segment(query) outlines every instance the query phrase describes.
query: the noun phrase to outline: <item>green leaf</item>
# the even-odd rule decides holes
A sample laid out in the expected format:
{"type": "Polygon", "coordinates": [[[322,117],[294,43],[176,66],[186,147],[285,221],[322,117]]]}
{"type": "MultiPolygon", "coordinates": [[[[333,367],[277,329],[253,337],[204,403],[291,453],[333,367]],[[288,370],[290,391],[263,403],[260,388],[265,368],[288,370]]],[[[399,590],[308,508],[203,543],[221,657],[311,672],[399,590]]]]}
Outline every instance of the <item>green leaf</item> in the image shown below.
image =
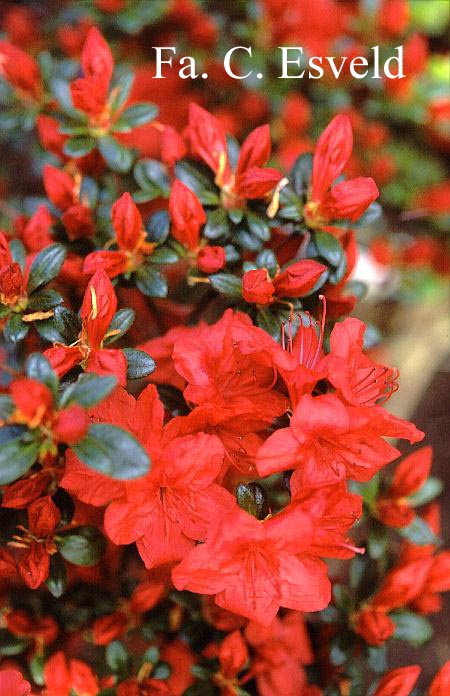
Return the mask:
{"type": "Polygon", "coordinates": [[[167,211],[159,211],[152,215],[146,224],[146,228],[148,233],[149,241],[161,244],[165,242],[170,232],[170,219],[167,211]]]}
{"type": "Polygon", "coordinates": [[[79,316],[69,309],[65,307],[55,307],[53,322],[56,330],[60,336],[59,342],[61,342],[66,345],[70,345],[77,340],[81,329],[81,322],[79,316]]]}
{"type": "Polygon", "coordinates": [[[159,662],[155,667],[152,673],[152,678],[160,680],[165,680],[169,678],[171,674],[172,670],[169,664],[165,662],[159,662]]]}
{"type": "Polygon", "coordinates": [[[46,585],[53,597],[58,598],[62,596],[67,586],[67,573],[65,564],[60,554],[54,554],[50,556],[50,566],[49,575],[46,581],[46,585]]]}
{"type": "Polygon", "coordinates": [[[263,488],[259,484],[252,482],[248,483],[239,483],[236,488],[236,495],[237,501],[240,507],[253,516],[262,521],[269,513],[269,508],[267,496],[263,488]]]}
{"type": "Polygon", "coordinates": [[[412,522],[407,527],[399,528],[397,530],[399,534],[410,542],[417,545],[440,544],[440,540],[432,531],[426,522],[421,517],[416,516],[412,522]]]}
{"type": "Polygon", "coordinates": [[[271,273],[275,273],[278,264],[277,259],[273,251],[269,249],[265,249],[259,253],[256,258],[256,266],[259,268],[265,268],[271,273]]]}
{"type": "Polygon", "coordinates": [[[367,548],[369,556],[373,559],[381,559],[386,553],[389,540],[387,529],[382,525],[375,522],[374,521],[373,526],[370,530],[367,541],[367,548]]]}
{"type": "Polygon", "coordinates": [[[42,354],[42,353],[34,352],[28,357],[25,368],[27,377],[38,380],[47,386],[52,392],[54,397],[56,397],[59,385],[59,380],[56,374],[53,370],[48,359],[42,354]]]}
{"type": "Polygon", "coordinates": [[[367,646],[366,650],[367,654],[367,663],[370,669],[379,674],[385,672],[387,669],[387,649],[386,645],[382,645],[378,647],[371,646],[367,646]]]}
{"type": "Polygon", "coordinates": [[[30,673],[33,680],[38,686],[45,686],[45,681],[44,670],[45,660],[44,656],[39,654],[35,654],[30,661],[29,664],[30,673]]]}
{"type": "Polygon", "coordinates": [[[78,137],[69,138],[64,144],[63,151],[66,156],[73,158],[80,158],[92,152],[97,145],[95,138],[88,136],[76,136],[78,137]]]}
{"type": "Polygon", "coordinates": [[[51,289],[42,289],[32,294],[27,305],[27,313],[31,310],[32,312],[39,311],[46,311],[52,309],[63,302],[63,297],[56,291],[50,288],[51,289]]]}
{"type": "Polygon", "coordinates": [[[267,220],[255,214],[248,211],[246,215],[247,223],[251,234],[255,236],[259,239],[264,242],[268,241],[270,238],[270,227],[267,220]]]}
{"type": "Polygon", "coordinates": [[[72,445],[72,449],[80,459],[88,466],[104,474],[120,480],[134,479],[144,475],[149,471],[150,461],[146,452],[130,433],[116,426],[100,423],[95,423],[90,426],[87,436],[75,445],[72,445]]]}
{"type": "Polygon", "coordinates": [[[134,128],[148,123],[155,119],[159,112],[159,108],[155,105],[150,103],[135,103],[122,112],[118,121],[114,124],[113,129],[114,131],[119,130],[122,132],[128,132],[134,128]]]}
{"type": "Polygon", "coordinates": [[[91,566],[96,564],[103,554],[106,548],[106,540],[102,533],[95,527],[91,526],[80,526],[62,534],[57,541],[58,550],[63,558],[67,561],[76,565],[85,566],[91,566]]]}
{"type": "Polygon", "coordinates": [[[86,373],[79,376],[77,381],[66,388],[60,401],[60,408],[64,408],[73,403],[75,403],[85,408],[90,408],[98,403],[108,396],[117,385],[117,379],[113,376],[101,376],[91,373],[86,373]]]}
{"type": "Polygon", "coordinates": [[[228,297],[238,298],[242,297],[242,282],[240,278],[232,274],[218,273],[209,276],[212,287],[220,293],[228,297]]]}
{"type": "MultiPolygon", "coordinates": [[[[8,484],[18,479],[26,473],[36,461],[39,450],[39,443],[35,441],[28,442],[24,441],[23,437],[19,437],[1,443],[0,452],[0,485],[8,484]]],[[[0,432],[5,429],[0,429],[0,432]]]]}
{"type": "Polygon", "coordinates": [[[281,331],[282,319],[271,311],[270,309],[262,309],[257,311],[256,323],[259,327],[265,330],[275,341],[279,340],[281,335],[281,331]]]}
{"type": "Polygon", "coordinates": [[[176,263],[179,259],[179,256],[176,251],[168,247],[160,247],[155,250],[149,258],[150,263],[163,265],[176,263]]]}
{"type": "Polygon", "coordinates": [[[14,262],[18,263],[22,270],[23,271],[25,267],[26,257],[26,250],[22,242],[18,239],[12,239],[9,243],[9,245],[11,256],[14,262]]]}
{"type": "Polygon", "coordinates": [[[200,201],[204,204],[203,195],[206,192],[217,194],[217,189],[212,178],[202,171],[197,163],[192,163],[186,160],[181,160],[175,164],[175,176],[179,179],[196,194],[200,201]]]}
{"type": "Polygon", "coordinates": [[[113,113],[127,102],[134,80],[134,73],[130,71],[121,75],[113,85],[113,92],[115,96],[111,101],[110,106],[113,113]]]}
{"type": "Polygon", "coordinates": [[[242,207],[241,209],[237,209],[229,210],[228,212],[228,216],[232,223],[237,225],[241,223],[243,219],[245,211],[242,207]]]}
{"type": "Polygon", "coordinates": [[[0,394],[0,420],[7,420],[11,416],[14,411],[14,405],[12,400],[10,396],[6,394],[0,394]]]}
{"type": "Polygon", "coordinates": [[[53,244],[43,249],[35,258],[31,266],[28,280],[27,289],[29,294],[33,293],[36,289],[48,283],[55,278],[58,274],[65,258],[66,254],[65,248],[60,244],[53,244]]]}
{"type": "Polygon", "coordinates": [[[125,335],[132,325],[135,320],[136,315],[134,310],[130,308],[124,308],[117,311],[110,324],[107,331],[107,335],[113,332],[118,332],[111,336],[108,336],[104,342],[107,346],[108,345],[120,339],[124,335],[125,335]]]}
{"type": "Polygon", "coordinates": [[[106,163],[112,171],[120,173],[125,173],[129,171],[132,165],[133,159],[133,154],[129,149],[119,143],[114,137],[109,135],[99,138],[98,145],[100,152],[106,163]]]}
{"type": "Polygon", "coordinates": [[[306,196],[310,184],[312,173],[312,153],[306,153],[297,158],[291,172],[291,181],[296,194],[301,197],[306,196]]]}
{"type": "Polygon", "coordinates": [[[166,297],[168,292],[167,282],[163,275],[155,268],[148,264],[144,264],[137,269],[135,274],[136,278],[136,284],[138,288],[144,295],[152,297],[166,297]]]}
{"type": "Polygon", "coordinates": [[[150,189],[151,190],[156,188],[156,193],[162,192],[167,194],[170,189],[170,180],[168,176],[167,171],[163,164],[157,160],[151,159],[142,159],[137,162],[133,171],[134,177],[141,189],[146,190],[150,189]]]}
{"type": "Polygon", "coordinates": [[[433,628],[429,621],[425,618],[411,612],[395,612],[389,615],[396,626],[394,637],[401,640],[404,640],[417,647],[422,645],[432,637],[433,633],[433,628]]]}
{"type": "Polygon", "coordinates": [[[131,348],[125,348],[123,351],[127,361],[127,379],[139,379],[147,376],[155,370],[155,361],[144,351],[131,348]]]}
{"type": "Polygon", "coordinates": [[[221,208],[218,208],[207,214],[207,220],[203,232],[204,236],[208,239],[215,240],[225,236],[229,233],[230,228],[228,219],[225,211],[221,208]]]}
{"type": "Polygon", "coordinates": [[[0,656],[14,656],[23,653],[29,645],[29,640],[12,635],[7,629],[0,629],[0,656]]]}
{"type": "Polygon", "coordinates": [[[340,265],[344,251],[339,241],[332,235],[326,232],[318,231],[313,236],[315,245],[320,256],[328,262],[332,266],[336,268],[340,265]]]}
{"type": "Polygon", "coordinates": [[[123,643],[117,639],[107,645],[105,652],[105,658],[108,665],[114,673],[125,671],[127,670],[129,661],[129,655],[123,643]]]}
{"type": "Polygon", "coordinates": [[[416,507],[424,505],[433,500],[441,494],[443,489],[443,483],[439,478],[431,476],[426,481],[420,489],[415,493],[407,497],[408,502],[412,507],[416,507]]]}
{"type": "Polygon", "coordinates": [[[28,333],[29,327],[28,323],[23,322],[21,314],[14,314],[7,322],[5,326],[3,331],[5,339],[13,343],[18,343],[24,339],[28,333]]]}

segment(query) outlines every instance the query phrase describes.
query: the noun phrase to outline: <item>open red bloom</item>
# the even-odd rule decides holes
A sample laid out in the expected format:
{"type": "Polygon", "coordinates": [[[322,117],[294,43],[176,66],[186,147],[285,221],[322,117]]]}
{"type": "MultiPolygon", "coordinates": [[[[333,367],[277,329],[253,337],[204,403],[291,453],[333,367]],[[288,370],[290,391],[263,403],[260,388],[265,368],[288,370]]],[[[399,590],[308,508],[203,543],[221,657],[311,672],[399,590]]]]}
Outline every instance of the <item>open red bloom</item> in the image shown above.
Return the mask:
{"type": "Polygon", "coordinates": [[[247,199],[254,199],[263,198],[275,188],[282,178],[282,173],[272,168],[263,167],[270,158],[271,150],[270,134],[268,125],[257,127],[246,139],[241,148],[236,169],[233,173],[228,153],[225,133],[219,121],[212,115],[196,104],[191,104],[189,114],[189,125],[188,136],[191,152],[203,160],[216,175],[216,184],[222,191],[222,202],[225,208],[237,208],[242,207],[247,199]]]}
{"type": "Polygon", "coordinates": [[[366,482],[383,466],[394,460],[400,454],[397,449],[385,441],[382,437],[405,437],[412,443],[421,440],[425,435],[412,424],[388,414],[380,406],[360,407],[345,406],[336,395],[330,394],[316,397],[306,394],[300,400],[292,415],[290,427],[275,431],[262,446],[257,456],[257,468],[261,476],[292,468],[298,468],[303,483],[311,485],[347,478],[366,482]]]}
{"type": "Polygon", "coordinates": [[[330,587],[325,566],[320,560],[309,555],[312,527],[310,518],[298,509],[261,522],[241,509],[237,509],[220,519],[212,519],[205,544],[196,546],[171,573],[176,589],[216,595],[215,603],[224,608],[266,625],[270,625],[280,606],[303,611],[316,611],[324,608],[330,600],[330,587]]]}
{"type": "Polygon", "coordinates": [[[366,327],[364,323],[355,318],[348,318],[341,322],[334,325],[330,339],[330,353],[325,359],[323,364],[327,371],[327,378],[335,388],[342,399],[349,404],[355,406],[371,406],[382,400],[386,401],[398,388],[397,382],[398,372],[395,368],[386,367],[373,362],[363,351],[364,334],[366,327]]]}
{"type": "Polygon", "coordinates": [[[32,589],[36,589],[47,579],[49,571],[50,557],[56,550],[53,538],[53,534],[60,520],[60,512],[49,496],[35,500],[28,508],[28,529],[24,531],[24,537],[16,543],[21,552],[17,565],[18,571],[24,582],[32,589]]]}
{"type": "Polygon", "coordinates": [[[62,651],[57,651],[45,662],[44,675],[46,690],[43,692],[49,696],[70,696],[73,692],[77,696],[96,696],[100,691],[97,678],[88,664],[78,659],[67,659],[62,651]]]}
{"type": "Polygon", "coordinates": [[[148,568],[181,559],[194,544],[194,540],[204,540],[211,519],[220,519],[235,503],[234,499],[226,490],[214,483],[221,469],[224,454],[222,445],[217,437],[203,433],[176,437],[169,426],[163,427],[164,410],[153,385],[149,385],[136,400],[120,389],[92,411],[93,418],[127,428],[144,444],[151,458],[152,468],[148,475],[134,481],[117,481],[88,470],[70,451],[67,456],[67,469],[60,484],[86,502],[96,505],[109,505],[105,514],[105,530],[115,544],[128,544],[136,541],[141,556],[148,568]]]}
{"type": "Polygon", "coordinates": [[[29,682],[24,679],[21,673],[13,669],[0,670],[0,694],[2,691],[5,695],[12,696],[29,696],[31,693],[31,686],[29,682]]]}
{"type": "Polygon", "coordinates": [[[146,255],[150,255],[155,247],[154,243],[146,242],[146,234],[140,213],[130,194],[126,191],[113,205],[111,211],[113,228],[115,232],[115,240],[111,240],[117,243],[118,250],[109,250],[95,251],[87,255],[84,261],[83,269],[85,273],[93,274],[99,268],[103,269],[110,279],[122,273],[131,273],[143,263],[146,255]]]}
{"type": "Polygon", "coordinates": [[[117,299],[112,285],[104,270],[98,269],[93,276],[86,289],[80,314],[82,322],[82,329],[76,344],[68,346],[58,344],[44,352],[56,373],[61,377],[74,367],[80,365],[87,371],[92,371],[102,375],[113,374],[117,379],[120,385],[124,385],[126,381],[127,362],[122,350],[103,348],[103,343],[109,326],[115,314],[117,307],[117,299]]]}
{"type": "Polygon", "coordinates": [[[317,142],[313,160],[312,178],[310,195],[304,209],[304,215],[308,225],[313,228],[326,226],[329,221],[344,219],[356,221],[379,195],[379,191],[373,179],[360,177],[332,185],[342,173],[351,155],[353,144],[352,132],[350,119],[345,115],[337,115],[329,124],[322,134],[317,142]]]}
{"type": "Polygon", "coordinates": [[[7,305],[11,307],[18,306],[26,306],[26,298],[27,296],[25,279],[19,264],[13,261],[10,250],[8,241],[5,235],[0,231],[0,304],[7,305]]]}
{"type": "Polygon", "coordinates": [[[446,696],[450,691],[450,661],[447,661],[439,671],[436,675],[431,684],[427,693],[427,696],[446,696]]]}

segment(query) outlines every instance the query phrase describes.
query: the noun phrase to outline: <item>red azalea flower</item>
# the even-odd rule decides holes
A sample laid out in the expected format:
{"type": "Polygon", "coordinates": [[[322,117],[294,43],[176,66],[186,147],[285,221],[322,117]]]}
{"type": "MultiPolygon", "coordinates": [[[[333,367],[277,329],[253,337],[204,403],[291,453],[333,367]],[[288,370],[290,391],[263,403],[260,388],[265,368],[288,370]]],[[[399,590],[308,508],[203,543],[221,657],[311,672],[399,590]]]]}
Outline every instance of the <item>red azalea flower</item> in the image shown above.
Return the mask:
{"type": "Polygon", "coordinates": [[[425,435],[412,424],[388,414],[380,407],[346,407],[334,393],[316,397],[307,394],[302,396],[292,415],[290,427],[275,431],[258,451],[257,468],[261,476],[266,476],[275,472],[293,468],[299,469],[302,481],[311,485],[347,478],[366,482],[383,466],[394,460],[399,454],[397,449],[385,441],[382,437],[403,437],[412,442],[420,441],[425,435]]]}
{"type": "Polygon", "coordinates": [[[113,228],[115,232],[115,236],[108,245],[112,242],[117,243],[118,250],[106,250],[92,252],[86,256],[83,267],[85,273],[93,274],[96,270],[102,268],[111,279],[122,273],[131,273],[143,263],[146,255],[151,255],[156,245],[146,241],[146,232],[144,228],[141,215],[130,194],[126,191],[113,205],[111,211],[113,228]]]}
{"type": "Polygon", "coordinates": [[[427,693],[427,696],[446,696],[450,691],[450,661],[447,661],[436,675],[431,684],[427,693]]]}
{"type": "Polygon", "coordinates": [[[14,262],[9,248],[9,244],[5,235],[0,230],[0,304],[6,305],[12,307],[18,306],[24,308],[26,307],[27,294],[26,289],[26,280],[18,263],[14,262]]]}
{"type": "Polygon", "coordinates": [[[124,482],[115,481],[87,469],[69,452],[67,456],[67,467],[61,485],[85,502],[97,505],[110,503],[105,514],[105,530],[115,544],[128,544],[136,541],[141,556],[148,568],[181,559],[197,540],[204,539],[211,519],[218,518],[235,505],[234,499],[226,490],[214,483],[222,467],[223,447],[217,437],[203,433],[181,437],[172,434],[170,425],[163,429],[163,408],[154,386],[150,384],[136,401],[124,391],[118,390],[92,412],[93,418],[125,427],[137,436],[147,449],[152,461],[152,471],[143,479],[124,482]]]}
{"type": "Polygon", "coordinates": [[[197,265],[199,270],[204,273],[209,274],[216,273],[224,267],[226,263],[226,256],[224,248],[220,246],[205,246],[200,249],[197,255],[197,265]]]}
{"type": "Polygon", "coordinates": [[[304,216],[308,225],[313,228],[326,226],[329,221],[344,218],[355,222],[379,195],[378,189],[373,179],[360,177],[333,185],[335,181],[342,173],[351,155],[353,144],[352,130],[350,120],[347,115],[337,115],[330,123],[324,131],[317,142],[313,159],[312,179],[309,199],[304,208],[304,216]]]}
{"type": "Polygon", "coordinates": [[[97,678],[88,664],[78,659],[67,659],[62,651],[58,651],[51,656],[46,662],[44,668],[44,677],[46,688],[44,692],[47,696],[69,696],[73,692],[78,696],[96,696],[100,691],[97,678]]]}
{"type": "Polygon", "coordinates": [[[60,512],[49,496],[34,501],[28,508],[28,528],[20,528],[24,535],[18,538],[10,544],[20,549],[21,553],[17,563],[17,569],[24,582],[32,589],[36,589],[47,579],[49,571],[50,557],[57,550],[53,537],[54,532],[60,520],[60,512]]]}
{"type": "Polygon", "coordinates": [[[24,679],[21,673],[13,669],[0,670],[0,693],[2,690],[4,694],[10,696],[29,696],[31,693],[31,686],[29,682],[24,679]]]}
{"type": "Polygon", "coordinates": [[[380,646],[389,638],[394,634],[396,626],[390,617],[382,609],[368,607],[359,612],[355,620],[355,630],[370,646],[380,646]]]}
{"type": "Polygon", "coordinates": [[[363,351],[364,335],[366,328],[365,324],[356,318],[348,318],[341,322],[334,325],[330,338],[330,353],[325,359],[323,364],[327,371],[327,378],[335,388],[340,397],[351,406],[371,406],[378,402],[385,401],[398,389],[397,379],[398,371],[394,368],[386,367],[373,362],[363,351]]]}
{"type": "Polygon", "coordinates": [[[324,608],[330,600],[330,587],[326,572],[326,566],[319,560],[309,555],[312,527],[310,518],[298,509],[274,517],[264,522],[259,521],[241,509],[236,509],[220,519],[212,518],[207,536],[206,543],[195,547],[171,573],[176,589],[216,595],[216,604],[265,625],[270,625],[280,606],[303,611],[316,611],[324,608]]]}
{"type": "Polygon", "coordinates": [[[411,693],[417,681],[421,671],[419,666],[415,665],[396,669],[389,672],[381,679],[373,696],[409,696],[411,693]]]}
{"type": "Polygon", "coordinates": [[[397,466],[389,488],[377,502],[377,513],[382,522],[387,525],[397,527],[406,526],[412,522],[415,516],[414,511],[408,502],[407,497],[417,492],[425,483],[430,473],[433,451],[429,445],[414,452],[408,456],[397,466]]]}
{"type": "Polygon", "coordinates": [[[272,192],[282,179],[282,174],[275,169],[264,167],[270,157],[271,151],[270,133],[267,125],[256,128],[246,139],[241,148],[236,169],[233,173],[229,159],[225,133],[219,121],[212,115],[196,104],[190,104],[188,137],[191,153],[203,160],[216,175],[216,183],[222,192],[222,202],[225,208],[230,209],[242,207],[247,199],[254,199],[263,198],[272,192]]]}
{"type": "Polygon", "coordinates": [[[126,384],[126,375],[127,365],[124,353],[120,350],[103,348],[103,342],[107,334],[108,328],[115,314],[117,307],[117,299],[112,285],[106,273],[101,269],[97,269],[86,289],[80,314],[82,322],[82,329],[76,344],[69,346],[55,344],[53,348],[47,349],[44,353],[57,374],[61,377],[78,364],[87,371],[93,371],[100,375],[115,375],[120,385],[126,384]]]}

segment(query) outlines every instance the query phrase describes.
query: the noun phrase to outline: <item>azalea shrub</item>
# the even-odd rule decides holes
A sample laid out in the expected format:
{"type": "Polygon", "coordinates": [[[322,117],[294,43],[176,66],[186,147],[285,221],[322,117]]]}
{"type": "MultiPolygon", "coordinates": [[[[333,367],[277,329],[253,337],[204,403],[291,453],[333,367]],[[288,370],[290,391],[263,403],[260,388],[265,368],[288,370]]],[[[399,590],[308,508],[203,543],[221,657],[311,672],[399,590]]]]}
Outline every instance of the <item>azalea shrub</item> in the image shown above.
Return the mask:
{"type": "Polygon", "coordinates": [[[431,472],[432,450],[415,424],[390,414],[386,403],[399,388],[399,370],[381,362],[374,351],[374,329],[351,314],[365,289],[354,278],[360,237],[380,214],[379,187],[369,172],[348,171],[357,138],[351,113],[331,114],[310,152],[302,152],[287,166],[272,151],[273,124],[245,122],[241,137],[199,99],[170,100],[179,123],[164,114],[168,104],[149,101],[138,70],[114,56],[106,37],[117,32],[130,40],[160,21],[181,22],[188,39],[207,47],[215,26],[210,16],[194,3],[176,3],[169,13],[165,2],[143,3],[97,0],[84,20],[77,13],[55,27],[63,54],[44,51],[29,9],[15,6],[7,15],[7,38],[0,40],[0,67],[11,128],[5,141],[14,153],[20,128],[27,129],[34,194],[22,183],[1,209],[6,221],[0,235],[0,390],[1,581],[0,692],[12,696],[269,695],[296,696],[446,696],[450,686],[450,661],[444,664],[431,683],[421,685],[419,664],[390,669],[387,646],[402,641],[418,647],[433,637],[428,615],[441,610],[441,594],[450,588],[450,553],[443,548],[438,501],[443,485],[431,472]]]}

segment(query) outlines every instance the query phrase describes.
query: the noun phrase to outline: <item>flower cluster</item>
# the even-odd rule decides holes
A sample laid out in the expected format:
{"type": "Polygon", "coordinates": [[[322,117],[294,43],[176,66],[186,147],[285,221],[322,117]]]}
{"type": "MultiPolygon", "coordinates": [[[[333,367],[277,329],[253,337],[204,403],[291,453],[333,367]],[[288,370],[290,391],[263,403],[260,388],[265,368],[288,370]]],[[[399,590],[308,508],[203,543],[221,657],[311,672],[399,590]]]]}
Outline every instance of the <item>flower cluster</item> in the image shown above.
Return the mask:
{"type": "MultiPolygon", "coordinates": [[[[358,229],[379,212],[375,179],[349,170],[354,145],[351,115],[335,114],[317,140],[313,153],[301,153],[288,172],[280,155],[274,162],[269,124],[247,128],[240,147],[226,119],[193,101],[181,108],[178,124],[147,100],[138,73],[115,61],[110,46],[93,20],[74,15],[74,25],[59,27],[58,40],[69,61],[38,55],[32,10],[16,7],[5,16],[8,39],[0,40],[0,68],[19,122],[35,128],[41,175],[39,197],[12,205],[0,235],[0,439],[1,535],[0,546],[0,692],[14,696],[134,696],[257,695],[306,696],[363,695],[376,679],[375,696],[409,695],[420,675],[418,665],[388,671],[385,644],[391,637],[421,646],[433,633],[426,615],[440,610],[441,593],[450,589],[450,554],[440,548],[439,480],[431,475],[432,448],[427,445],[403,454],[394,441],[420,442],[425,436],[413,423],[393,415],[385,405],[399,387],[399,373],[372,352],[366,324],[350,315],[362,290],[351,279],[358,255],[358,229]],[[384,469],[402,456],[392,475],[384,469]]],[[[155,21],[181,26],[205,48],[215,41],[214,22],[191,0],[140,10],[121,0],[94,0],[92,13],[102,27],[133,34],[155,21]]],[[[268,36],[284,37],[290,20],[281,3],[261,2],[268,36]],[[279,27],[272,18],[279,3],[279,27]]],[[[450,680],[448,661],[428,686],[427,696],[445,696],[450,680]]],[[[394,21],[386,7],[381,13],[384,28],[394,21]]]]}

